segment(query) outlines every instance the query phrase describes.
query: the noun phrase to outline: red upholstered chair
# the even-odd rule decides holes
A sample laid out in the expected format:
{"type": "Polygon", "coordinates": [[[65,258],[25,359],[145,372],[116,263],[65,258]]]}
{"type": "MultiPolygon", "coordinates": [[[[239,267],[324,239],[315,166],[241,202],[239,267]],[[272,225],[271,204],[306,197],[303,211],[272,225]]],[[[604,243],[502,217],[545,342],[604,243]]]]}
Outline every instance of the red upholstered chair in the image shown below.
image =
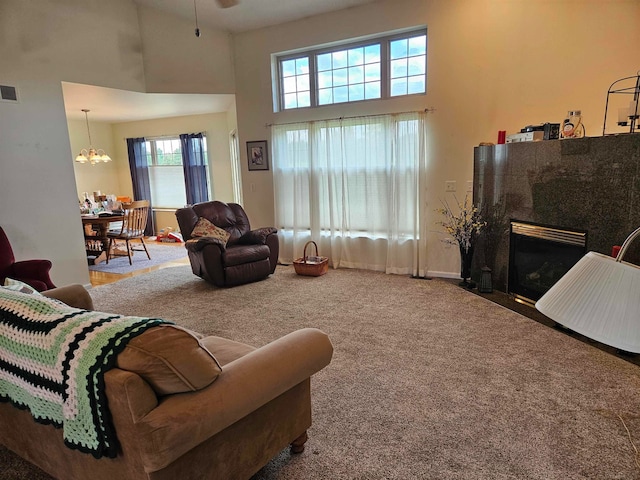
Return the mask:
{"type": "Polygon", "coordinates": [[[39,291],[44,291],[55,287],[49,276],[49,271],[52,266],[51,261],[38,259],[21,261],[16,262],[11,245],[2,227],[0,227],[0,285],[4,285],[5,279],[8,277],[28,284],[39,291]]]}

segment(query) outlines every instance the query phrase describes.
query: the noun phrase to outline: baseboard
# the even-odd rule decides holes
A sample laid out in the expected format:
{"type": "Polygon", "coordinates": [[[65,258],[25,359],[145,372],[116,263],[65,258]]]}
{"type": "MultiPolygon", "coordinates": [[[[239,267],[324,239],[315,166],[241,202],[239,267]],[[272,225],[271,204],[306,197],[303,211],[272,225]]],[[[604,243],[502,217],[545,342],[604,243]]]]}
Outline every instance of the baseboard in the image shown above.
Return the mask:
{"type": "Polygon", "coordinates": [[[447,272],[435,271],[427,271],[427,276],[430,277],[443,278],[460,279],[460,273],[447,272]]]}

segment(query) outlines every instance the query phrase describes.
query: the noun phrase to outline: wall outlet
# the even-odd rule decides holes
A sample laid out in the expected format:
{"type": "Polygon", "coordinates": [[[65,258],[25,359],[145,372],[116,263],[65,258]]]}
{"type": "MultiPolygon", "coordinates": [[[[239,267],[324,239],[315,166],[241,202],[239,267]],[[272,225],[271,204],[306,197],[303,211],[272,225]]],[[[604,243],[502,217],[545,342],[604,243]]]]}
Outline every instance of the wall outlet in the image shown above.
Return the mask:
{"type": "Polygon", "coordinates": [[[445,191],[448,192],[456,192],[456,181],[446,181],[445,184],[445,191]]]}
{"type": "Polygon", "coordinates": [[[466,190],[469,194],[470,193],[473,191],[473,181],[469,180],[468,182],[467,180],[467,186],[466,190]]]}

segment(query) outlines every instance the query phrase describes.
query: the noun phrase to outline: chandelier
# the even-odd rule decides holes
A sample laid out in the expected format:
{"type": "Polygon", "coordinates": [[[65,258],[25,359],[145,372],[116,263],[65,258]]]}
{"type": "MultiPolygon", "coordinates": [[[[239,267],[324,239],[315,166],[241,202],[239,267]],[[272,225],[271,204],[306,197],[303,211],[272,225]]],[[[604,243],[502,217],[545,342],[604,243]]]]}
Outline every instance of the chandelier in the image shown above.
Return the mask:
{"type": "Polygon", "coordinates": [[[81,109],[85,114],[86,123],[87,127],[89,142],[90,145],[88,150],[83,148],[75,159],[76,162],[81,163],[91,163],[91,165],[102,162],[108,162],[112,160],[106,153],[103,149],[94,149],[92,145],[91,136],[89,127],[88,116],[89,109],[81,109]]]}

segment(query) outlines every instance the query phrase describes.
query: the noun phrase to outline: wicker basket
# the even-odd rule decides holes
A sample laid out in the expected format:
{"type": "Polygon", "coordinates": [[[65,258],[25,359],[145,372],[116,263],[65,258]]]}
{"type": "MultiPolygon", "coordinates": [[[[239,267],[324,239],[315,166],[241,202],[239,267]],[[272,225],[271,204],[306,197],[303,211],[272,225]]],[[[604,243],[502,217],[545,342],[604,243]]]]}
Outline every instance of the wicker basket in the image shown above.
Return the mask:
{"type": "Polygon", "coordinates": [[[328,272],[328,257],[318,256],[318,249],[317,245],[314,241],[310,241],[305,244],[303,253],[303,257],[297,259],[293,262],[295,271],[298,275],[313,276],[321,276],[328,272]],[[315,248],[315,256],[307,256],[307,248],[311,243],[315,248]]]}

